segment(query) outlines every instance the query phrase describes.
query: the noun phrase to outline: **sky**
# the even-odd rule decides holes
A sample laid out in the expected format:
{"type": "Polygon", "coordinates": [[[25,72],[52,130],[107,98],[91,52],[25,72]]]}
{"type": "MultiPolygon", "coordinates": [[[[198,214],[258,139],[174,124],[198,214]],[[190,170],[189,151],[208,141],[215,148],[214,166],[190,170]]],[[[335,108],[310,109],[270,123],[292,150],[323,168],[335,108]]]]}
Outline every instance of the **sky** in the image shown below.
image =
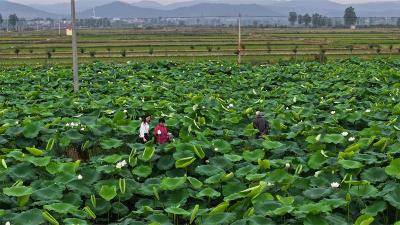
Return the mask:
{"type": "MultiPolygon", "coordinates": [[[[51,3],[70,2],[67,0],[10,0],[8,1],[16,2],[24,4],[42,4],[51,3]]],[[[397,0],[331,0],[331,1],[348,4],[357,3],[372,2],[399,1],[397,0]]],[[[189,1],[191,0],[153,0],[158,2],[164,4],[166,4],[176,2],[189,1]]],[[[135,0],[128,0],[124,0],[130,2],[135,2],[135,0]]],[[[243,0],[240,2],[244,2],[243,0]]],[[[140,1],[138,0],[136,0],[136,1],[140,1]]]]}

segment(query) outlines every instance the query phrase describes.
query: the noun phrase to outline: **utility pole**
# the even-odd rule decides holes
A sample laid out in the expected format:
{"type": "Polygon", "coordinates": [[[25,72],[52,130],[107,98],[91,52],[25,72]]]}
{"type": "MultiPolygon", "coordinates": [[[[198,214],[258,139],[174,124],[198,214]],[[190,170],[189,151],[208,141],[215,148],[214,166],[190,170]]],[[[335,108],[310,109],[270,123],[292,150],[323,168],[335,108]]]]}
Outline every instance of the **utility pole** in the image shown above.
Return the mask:
{"type": "Polygon", "coordinates": [[[79,92],[79,84],[78,67],[78,63],[77,44],[76,23],[76,17],[75,4],[75,0],[71,0],[71,17],[72,39],[72,44],[73,64],[73,80],[74,92],[77,93],[79,92]]]}
{"type": "Polygon", "coordinates": [[[59,35],[61,38],[61,20],[60,18],[58,22],[59,22],[58,25],[59,35]]]}
{"type": "Polygon", "coordinates": [[[238,54],[237,63],[240,64],[241,64],[241,41],[242,43],[241,38],[241,14],[239,14],[238,23],[238,43],[237,56],[238,54]]]}

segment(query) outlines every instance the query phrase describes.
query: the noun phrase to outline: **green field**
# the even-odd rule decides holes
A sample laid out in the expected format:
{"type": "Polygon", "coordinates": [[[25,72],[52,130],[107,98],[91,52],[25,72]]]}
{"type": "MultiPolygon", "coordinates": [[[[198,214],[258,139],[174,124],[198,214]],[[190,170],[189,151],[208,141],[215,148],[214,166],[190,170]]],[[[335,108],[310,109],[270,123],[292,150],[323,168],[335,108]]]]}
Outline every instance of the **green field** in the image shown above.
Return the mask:
{"type": "MultiPolygon", "coordinates": [[[[235,51],[237,47],[237,33],[235,29],[229,28],[214,29],[208,28],[168,28],[164,29],[127,29],[79,30],[79,56],[82,62],[90,62],[97,60],[108,62],[120,62],[133,61],[150,62],[168,59],[179,61],[197,62],[207,60],[214,60],[235,61],[235,51]],[[95,57],[91,56],[90,52],[95,52],[95,57]],[[122,54],[124,50],[126,54],[124,58],[122,54]]],[[[356,56],[368,58],[375,57],[379,55],[396,57],[400,56],[400,40],[399,29],[364,29],[356,30],[334,29],[266,29],[244,28],[243,39],[244,50],[243,55],[243,62],[254,63],[265,63],[291,59],[300,60],[313,59],[314,54],[319,54],[321,48],[325,49],[328,60],[356,56]]],[[[36,64],[44,64],[48,63],[67,64],[71,62],[71,39],[66,36],[59,37],[56,31],[40,31],[38,32],[12,33],[1,33],[0,40],[0,64],[5,65],[36,64]],[[50,60],[47,51],[52,55],[50,60]],[[17,55],[16,49],[20,50],[17,55]]]]}
{"type": "Polygon", "coordinates": [[[174,62],[107,64],[99,62],[82,65],[80,69],[81,90],[78,94],[73,92],[70,66],[44,65],[0,68],[0,224],[31,225],[60,224],[71,225],[102,224],[125,225],[395,225],[400,225],[400,59],[377,59],[365,60],[353,58],[325,63],[305,62],[253,66],[213,62],[196,63],[174,62]],[[150,132],[162,116],[174,138],[167,145],[157,145],[152,141],[145,144],[137,143],[140,118],[149,113],[153,115],[150,132]],[[270,133],[257,140],[252,121],[257,110],[263,112],[270,125],[270,133]]]}

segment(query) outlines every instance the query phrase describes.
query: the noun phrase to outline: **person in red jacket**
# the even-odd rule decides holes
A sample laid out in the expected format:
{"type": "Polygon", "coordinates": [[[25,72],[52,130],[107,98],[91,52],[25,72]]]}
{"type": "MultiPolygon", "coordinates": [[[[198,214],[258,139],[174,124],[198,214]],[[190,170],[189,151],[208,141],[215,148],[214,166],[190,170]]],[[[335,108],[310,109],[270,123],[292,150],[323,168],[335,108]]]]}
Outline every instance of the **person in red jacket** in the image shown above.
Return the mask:
{"type": "Polygon", "coordinates": [[[168,143],[170,139],[170,135],[169,135],[167,127],[165,125],[165,120],[164,118],[160,118],[159,120],[159,124],[155,127],[154,132],[154,133],[156,144],[164,144],[168,143]]]}

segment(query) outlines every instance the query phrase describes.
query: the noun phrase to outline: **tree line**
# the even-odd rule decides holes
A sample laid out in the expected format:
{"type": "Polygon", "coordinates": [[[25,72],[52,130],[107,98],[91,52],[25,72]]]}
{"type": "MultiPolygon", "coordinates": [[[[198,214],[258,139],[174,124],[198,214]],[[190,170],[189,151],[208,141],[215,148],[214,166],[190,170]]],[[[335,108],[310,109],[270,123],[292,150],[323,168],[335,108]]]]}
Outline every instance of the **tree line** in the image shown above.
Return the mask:
{"type": "MultiPolygon", "coordinates": [[[[15,28],[19,20],[18,16],[15,14],[10,14],[8,18],[8,25],[14,28],[15,28]]],[[[0,15],[0,27],[3,24],[4,20],[1,14],[0,15]]]]}
{"type": "MultiPolygon", "coordinates": [[[[310,16],[308,13],[304,14],[305,15],[298,14],[295,12],[289,12],[289,16],[288,20],[293,27],[295,24],[308,26],[312,25],[314,27],[329,27],[333,25],[333,23],[332,18],[325,16],[316,13],[310,16]]],[[[357,16],[354,8],[353,7],[349,7],[345,9],[345,10],[343,18],[344,20],[344,24],[345,26],[349,26],[356,25],[357,20],[357,16]]],[[[398,24],[400,20],[400,19],[399,19],[398,24]]]]}

